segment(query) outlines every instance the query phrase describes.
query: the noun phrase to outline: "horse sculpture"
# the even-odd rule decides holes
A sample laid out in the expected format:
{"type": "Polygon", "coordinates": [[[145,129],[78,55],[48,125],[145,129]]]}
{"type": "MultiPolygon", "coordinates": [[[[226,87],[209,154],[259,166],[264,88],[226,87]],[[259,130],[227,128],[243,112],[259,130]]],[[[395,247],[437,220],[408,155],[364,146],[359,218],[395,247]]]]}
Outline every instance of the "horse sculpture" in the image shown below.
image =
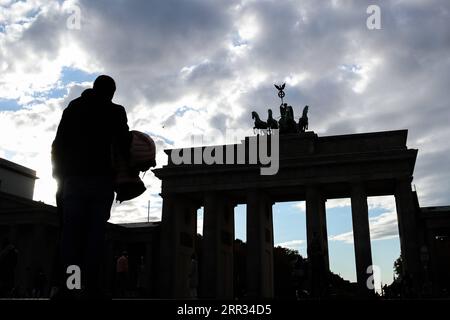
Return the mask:
{"type": "Polygon", "coordinates": [[[253,111],[252,114],[252,119],[254,119],[255,120],[254,125],[253,131],[255,132],[255,128],[257,130],[267,130],[268,128],[268,124],[260,119],[260,118],[257,112],[255,111],[253,111]]]}
{"type": "Polygon", "coordinates": [[[268,121],[267,119],[268,133],[270,134],[272,129],[278,129],[278,122],[273,118],[272,111],[271,109],[268,109],[268,121]]]}
{"type": "Polygon", "coordinates": [[[298,125],[299,131],[299,132],[303,133],[304,132],[308,129],[308,117],[307,115],[309,107],[307,106],[305,106],[303,110],[302,117],[300,117],[298,125]]]}

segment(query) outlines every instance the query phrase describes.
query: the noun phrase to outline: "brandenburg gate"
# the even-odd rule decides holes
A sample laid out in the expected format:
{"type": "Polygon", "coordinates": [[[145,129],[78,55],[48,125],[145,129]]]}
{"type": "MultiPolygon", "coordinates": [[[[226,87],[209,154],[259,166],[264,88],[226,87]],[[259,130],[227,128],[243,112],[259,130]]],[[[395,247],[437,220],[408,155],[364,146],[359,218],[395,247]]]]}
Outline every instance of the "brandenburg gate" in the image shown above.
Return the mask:
{"type": "MultiPolygon", "coordinates": [[[[250,164],[252,141],[262,136],[248,137],[239,143],[229,145],[225,150],[234,150],[234,160],[239,149],[245,149],[246,163],[224,164],[174,164],[171,154],[180,150],[164,150],[169,157],[168,165],[152,171],[162,182],[161,195],[163,199],[159,277],[160,297],[185,298],[189,296],[188,278],[197,229],[197,209],[204,207],[204,221],[200,284],[201,298],[233,298],[233,267],[234,207],[239,204],[246,204],[247,226],[247,276],[246,292],[249,298],[272,298],[274,293],[273,276],[273,232],[272,207],[274,203],[288,201],[306,201],[306,217],[308,258],[313,266],[311,282],[329,269],[326,217],[326,199],[351,198],[354,244],[358,287],[361,292],[371,294],[366,284],[369,275],[368,270],[372,263],[367,197],[374,196],[394,195],[397,209],[399,233],[405,273],[416,283],[420,277],[420,263],[416,216],[415,211],[417,207],[411,185],[418,150],[407,148],[407,130],[366,133],[332,136],[319,136],[313,132],[300,130],[296,133],[279,134],[279,170],[275,175],[261,175],[262,163],[250,164]]],[[[183,153],[194,153],[206,147],[184,149],[183,153]]],[[[224,160],[230,155],[226,152],[221,156],[224,160]]],[[[271,135],[268,141],[276,136],[271,135]]]]}

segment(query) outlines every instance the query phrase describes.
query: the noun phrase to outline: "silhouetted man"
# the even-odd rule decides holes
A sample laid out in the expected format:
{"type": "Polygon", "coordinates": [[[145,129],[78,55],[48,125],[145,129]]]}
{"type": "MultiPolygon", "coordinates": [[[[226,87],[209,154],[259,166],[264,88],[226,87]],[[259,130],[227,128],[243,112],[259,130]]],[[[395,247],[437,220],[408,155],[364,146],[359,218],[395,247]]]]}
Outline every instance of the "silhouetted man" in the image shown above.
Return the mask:
{"type": "MultiPolygon", "coordinates": [[[[57,203],[59,211],[62,215],[61,254],[61,266],[65,274],[69,265],[78,265],[81,269],[81,281],[88,297],[97,297],[101,292],[99,283],[100,273],[100,267],[102,263],[106,223],[110,216],[110,212],[114,196],[114,172],[112,151],[121,152],[126,156],[128,151],[131,137],[127,123],[126,110],[121,106],[113,103],[112,99],[116,89],[115,82],[110,76],[101,75],[95,81],[92,89],[85,90],[80,97],[72,101],[64,111],[52,146],[53,176],[57,179],[59,187],[57,195],[57,203]]],[[[64,289],[66,285],[66,275],[62,284],[64,289]]]]}
{"type": "Polygon", "coordinates": [[[116,276],[118,287],[118,293],[120,297],[125,297],[127,288],[128,288],[128,278],[129,266],[128,255],[126,251],[123,251],[121,256],[117,259],[116,268],[116,276]]]}
{"type": "Polygon", "coordinates": [[[15,270],[17,263],[18,256],[18,252],[14,245],[11,244],[7,238],[4,238],[0,250],[0,297],[10,297],[15,286],[15,270]]]}
{"type": "Polygon", "coordinates": [[[190,298],[192,299],[196,299],[197,297],[197,289],[199,280],[198,277],[198,264],[195,253],[191,254],[191,258],[190,271],[188,276],[189,284],[190,298]]]}

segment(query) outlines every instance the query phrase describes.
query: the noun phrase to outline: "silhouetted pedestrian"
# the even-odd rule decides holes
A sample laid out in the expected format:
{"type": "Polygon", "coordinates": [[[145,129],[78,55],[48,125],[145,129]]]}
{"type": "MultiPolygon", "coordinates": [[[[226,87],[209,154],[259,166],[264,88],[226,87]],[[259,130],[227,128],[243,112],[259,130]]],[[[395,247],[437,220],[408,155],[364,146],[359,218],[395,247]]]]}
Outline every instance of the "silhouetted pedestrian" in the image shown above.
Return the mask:
{"type": "Polygon", "coordinates": [[[141,257],[140,262],[138,267],[137,274],[136,287],[138,296],[143,298],[146,294],[146,278],[147,273],[146,272],[146,268],[143,255],[141,257]]]}
{"type": "Polygon", "coordinates": [[[110,216],[110,212],[114,196],[114,171],[112,149],[126,156],[129,152],[130,136],[126,113],[123,107],[112,102],[116,87],[114,80],[110,76],[101,75],[95,81],[92,89],[85,90],[80,97],[70,102],[69,106],[64,110],[52,148],[53,176],[57,179],[61,194],[58,205],[62,207],[61,262],[61,270],[64,275],[61,285],[65,288],[66,272],[68,266],[75,265],[80,266],[82,284],[88,297],[97,297],[102,295],[99,281],[103,255],[106,223],[110,216]]]}
{"type": "Polygon", "coordinates": [[[34,276],[32,270],[30,266],[27,266],[25,272],[25,297],[29,298],[33,297],[34,280],[34,276]]]}
{"type": "Polygon", "coordinates": [[[192,299],[196,299],[197,297],[197,289],[199,281],[198,276],[198,264],[195,253],[193,253],[191,257],[190,270],[188,278],[189,284],[189,288],[190,298],[192,299]]]}
{"type": "Polygon", "coordinates": [[[42,298],[46,296],[45,293],[45,289],[47,282],[47,277],[42,267],[38,267],[36,270],[33,281],[34,285],[33,286],[33,297],[36,298],[42,298]]]}
{"type": "Polygon", "coordinates": [[[128,287],[128,278],[129,266],[127,253],[125,250],[117,260],[116,267],[116,274],[118,294],[121,298],[126,296],[126,291],[128,287]]]}
{"type": "Polygon", "coordinates": [[[6,238],[2,240],[2,245],[0,251],[0,297],[10,297],[12,293],[15,286],[15,270],[17,263],[18,256],[18,252],[14,245],[6,238]]]}

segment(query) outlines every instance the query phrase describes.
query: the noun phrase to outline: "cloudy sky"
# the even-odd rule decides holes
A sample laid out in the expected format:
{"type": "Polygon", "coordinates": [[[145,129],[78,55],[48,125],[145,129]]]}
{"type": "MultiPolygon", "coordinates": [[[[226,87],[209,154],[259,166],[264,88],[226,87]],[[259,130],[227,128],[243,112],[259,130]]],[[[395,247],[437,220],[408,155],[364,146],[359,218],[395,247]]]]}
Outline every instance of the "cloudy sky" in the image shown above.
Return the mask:
{"type": "MultiPolygon", "coordinates": [[[[450,82],[450,4],[448,0],[414,0],[370,1],[352,0],[314,1],[237,0],[89,1],[0,0],[0,156],[37,170],[39,177],[34,198],[52,204],[55,184],[51,177],[50,148],[63,109],[102,72],[113,76],[117,83],[116,102],[127,107],[130,128],[150,133],[157,143],[159,167],[167,161],[161,150],[165,148],[189,146],[191,133],[208,135],[226,128],[251,128],[250,112],[254,110],[265,115],[267,108],[276,108],[279,102],[272,83],[287,82],[286,99],[294,108],[297,117],[305,104],[310,106],[310,128],[321,136],[386,130],[409,129],[408,147],[420,149],[414,179],[422,206],[450,204],[450,144],[448,86],[450,82]],[[381,30],[369,30],[366,25],[367,7],[377,3],[381,10],[381,30]]],[[[369,199],[371,232],[375,263],[381,265],[385,284],[392,279],[392,263],[399,253],[395,204],[391,197],[369,199]]],[[[355,278],[349,199],[327,201],[332,270],[351,280],[355,278]]],[[[305,251],[304,203],[276,204],[274,210],[276,243],[305,251]]],[[[150,199],[152,221],[160,218],[161,199],[157,196],[161,186],[151,173],[144,178],[149,190],[137,200],[113,207],[112,222],[146,221],[147,204],[150,199]]],[[[237,236],[245,239],[245,207],[240,206],[236,211],[237,236]]]]}

